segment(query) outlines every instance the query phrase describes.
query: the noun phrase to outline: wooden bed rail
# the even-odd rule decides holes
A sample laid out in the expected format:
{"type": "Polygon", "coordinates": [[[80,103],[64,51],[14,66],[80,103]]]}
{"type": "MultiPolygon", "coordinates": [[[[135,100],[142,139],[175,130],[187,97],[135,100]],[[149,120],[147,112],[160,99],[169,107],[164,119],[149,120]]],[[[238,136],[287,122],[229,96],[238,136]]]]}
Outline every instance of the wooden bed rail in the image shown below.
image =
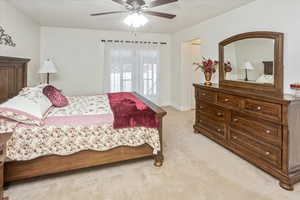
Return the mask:
{"type": "Polygon", "coordinates": [[[146,98],[142,96],[136,92],[131,93],[135,96],[145,104],[149,107],[156,113],[156,117],[157,119],[161,119],[163,117],[167,114],[167,112],[157,105],[152,102],[146,98]]]}
{"type": "Polygon", "coordinates": [[[8,200],[8,197],[4,197],[3,191],[4,181],[4,165],[6,157],[6,143],[9,139],[11,137],[12,133],[7,133],[3,134],[0,134],[0,200],[8,200]]]}

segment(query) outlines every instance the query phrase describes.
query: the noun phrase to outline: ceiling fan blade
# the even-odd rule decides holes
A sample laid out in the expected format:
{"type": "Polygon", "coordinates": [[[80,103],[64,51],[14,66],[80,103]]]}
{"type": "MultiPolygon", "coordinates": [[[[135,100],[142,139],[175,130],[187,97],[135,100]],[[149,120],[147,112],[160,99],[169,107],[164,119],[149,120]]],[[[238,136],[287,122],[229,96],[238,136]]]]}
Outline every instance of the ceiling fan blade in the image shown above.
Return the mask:
{"type": "Polygon", "coordinates": [[[151,11],[144,11],[144,13],[149,15],[165,18],[172,19],[176,17],[176,15],[166,13],[151,11]]]}
{"type": "Polygon", "coordinates": [[[149,8],[157,7],[163,5],[171,3],[178,2],[178,0],[156,0],[149,3],[149,8]]]}
{"type": "Polygon", "coordinates": [[[127,1],[119,0],[112,0],[113,2],[123,5],[127,5],[127,1]]]}
{"type": "Polygon", "coordinates": [[[113,14],[122,13],[126,13],[129,11],[111,11],[113,12],[108,12],[96,13],[89,15],[92,16],[97,16],[104,15],[113,14]]]}

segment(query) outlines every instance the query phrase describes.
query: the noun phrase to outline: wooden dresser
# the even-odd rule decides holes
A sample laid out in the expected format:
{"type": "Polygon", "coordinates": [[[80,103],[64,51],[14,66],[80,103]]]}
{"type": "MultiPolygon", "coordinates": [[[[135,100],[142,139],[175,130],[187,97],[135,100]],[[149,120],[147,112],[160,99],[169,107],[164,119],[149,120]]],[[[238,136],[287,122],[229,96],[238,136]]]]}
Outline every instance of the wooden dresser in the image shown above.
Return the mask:
{"type": "Polygon", "coordinates": [[[291,191],[295,183],[300,180],[300,101],[288,96],[280,98],[246,93],[236,90],[222,89],[217,85],[207,86],[199,84],[194,84],[195,89],[196,107],[196,115],[194,129],[196,133],[200,133],[206,136],[227,148],[253,164],[259,167],[280,180],[280,186],[291,191]]]}

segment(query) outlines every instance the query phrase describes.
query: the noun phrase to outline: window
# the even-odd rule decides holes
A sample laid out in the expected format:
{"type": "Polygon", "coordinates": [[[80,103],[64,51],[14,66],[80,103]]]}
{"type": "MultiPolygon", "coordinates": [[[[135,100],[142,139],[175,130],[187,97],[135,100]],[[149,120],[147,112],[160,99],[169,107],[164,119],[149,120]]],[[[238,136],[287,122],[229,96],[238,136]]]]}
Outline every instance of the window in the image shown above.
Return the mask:
{"type": "Polygon", "coordinates": [[[117,44],[110,44],[105,47],[106,51],[105,60],[105,92],[122,92],[135,91],[146,97],[155,101],[158,100],[159,94],[159,48],[151,46],[123,45],[117,44]]]}
{"type": "Polygon", "coordinates": [[[120,67],[117,64],[116,66],[112,66],[112,69],[110,75],[110,92],[128,91],[132,91],[132,69],[131,65],[124,65],[120,67]]]}

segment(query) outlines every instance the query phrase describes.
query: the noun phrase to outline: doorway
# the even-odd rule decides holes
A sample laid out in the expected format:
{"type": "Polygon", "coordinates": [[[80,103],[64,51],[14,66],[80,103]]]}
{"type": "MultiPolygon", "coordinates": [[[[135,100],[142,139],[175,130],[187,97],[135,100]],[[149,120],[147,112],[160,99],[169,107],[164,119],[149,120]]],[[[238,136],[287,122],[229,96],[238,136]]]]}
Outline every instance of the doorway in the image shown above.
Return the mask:
{"type": "Polygon", "coordinates": [[[183,91],[184,89],[186,95],[183,95],[182,98],[183,105],[185,105],[186,109],[195,109],[196,105],[195,104],[194,90],[193,83],[199,83],[200,81],[200,74],[202,74],[198,71],[195,71],[196,67],[193,63],[199,63],[202,61],[201,48],[201,43],[200,39],[192,39],[194,40],[187,41],[182,43],[181,59],[181,68],[183,73],[185,85],[184,83],[183,87],[183,91]]]}

